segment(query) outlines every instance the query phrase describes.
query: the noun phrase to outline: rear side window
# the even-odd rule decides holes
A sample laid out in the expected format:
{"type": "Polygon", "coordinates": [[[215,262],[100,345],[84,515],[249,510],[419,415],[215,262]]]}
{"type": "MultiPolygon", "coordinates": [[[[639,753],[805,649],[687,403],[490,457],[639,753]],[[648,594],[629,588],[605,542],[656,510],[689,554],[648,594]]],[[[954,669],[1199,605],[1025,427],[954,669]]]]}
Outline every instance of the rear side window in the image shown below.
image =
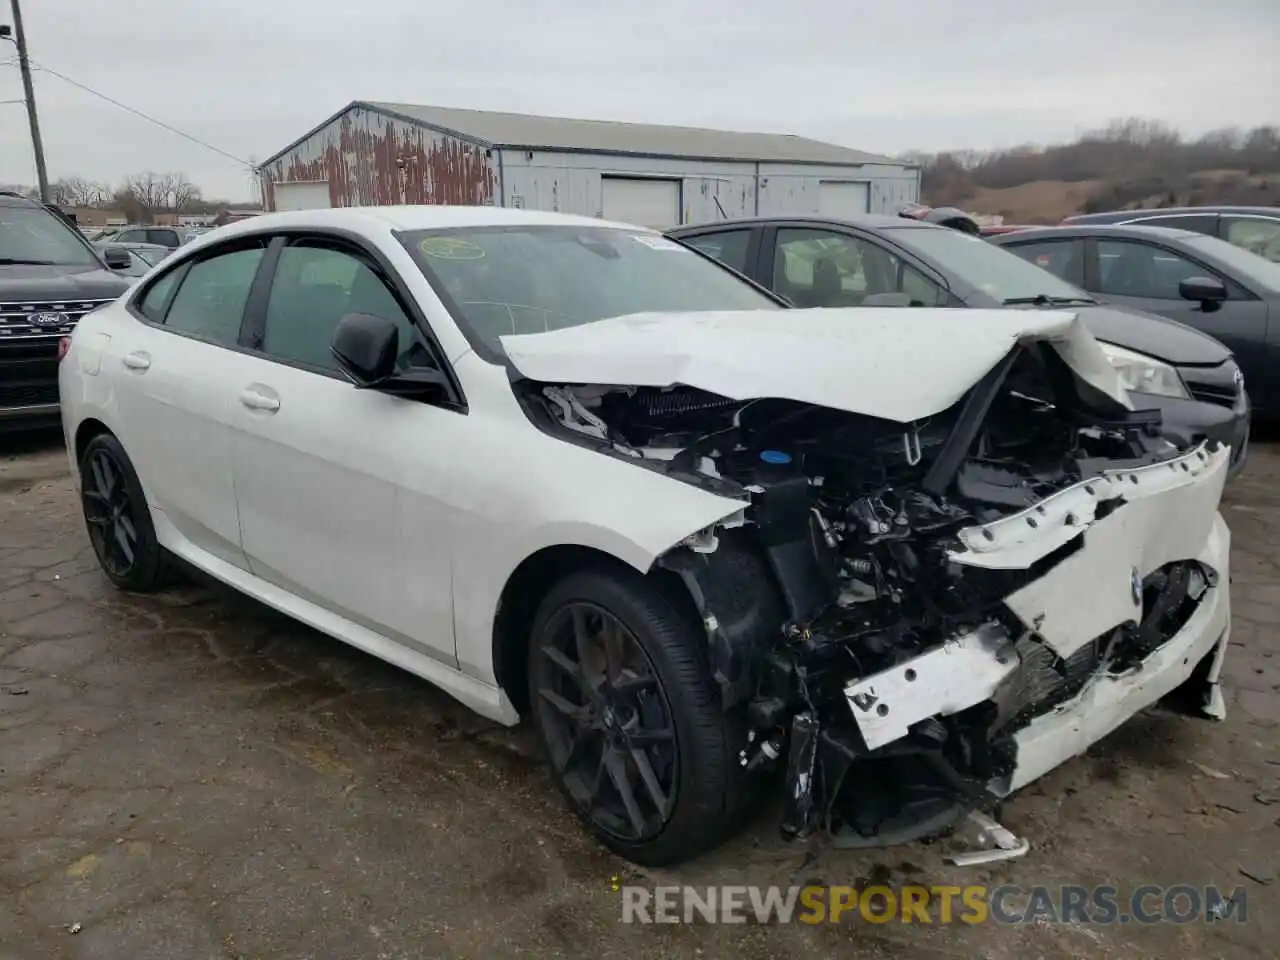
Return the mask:
{"type": "Polygon", "coordinates": [[[264,253],[263,247],[258,246],[217,255],[194,263],[187,271],[165,317],[166,327],[223,345],[235,345],[238,340],[245,308],[254,278],[264,253]]]}
{"type": "Polygon", "coordinates": [[[1055,241],[1031,242],[1004,247],[1019,257],[1042,268],[1071,283],[1084,286],[1082,244],[1076,240],[1053,240],[1055,241]]]}
{"type": "Polygon", "coordinates": [[[721,232],[704,234],[681,240],[686,244],[713,258],[740,273],[747,273],[747,254],[750,237],[750,230],[740,229],[721,232]]]}

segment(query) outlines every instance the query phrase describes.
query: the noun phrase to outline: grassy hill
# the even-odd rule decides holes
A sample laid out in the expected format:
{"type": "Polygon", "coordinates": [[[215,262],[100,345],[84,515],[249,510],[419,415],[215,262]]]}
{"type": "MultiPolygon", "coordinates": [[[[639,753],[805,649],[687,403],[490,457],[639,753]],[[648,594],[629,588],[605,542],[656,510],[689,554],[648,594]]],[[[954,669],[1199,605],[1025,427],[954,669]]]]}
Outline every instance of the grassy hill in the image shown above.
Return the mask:
{"type": "Polygon", "coordinates": [[[1007,222],[1052,223],[1074,213],[1111,209],[1220,203],[1280,206],[1280,128],[1269,126],[1249,130],[1225,129],[1188,141],[1158,121],[1118,120],[1102,130],[1088,133],[1071,143],[1048,146],[1025,146],[986,152],[969,151],[911,155],[923,167],[922,190],[925,204],[957,206],[975,213],[1002,215],[1007,222]]]}

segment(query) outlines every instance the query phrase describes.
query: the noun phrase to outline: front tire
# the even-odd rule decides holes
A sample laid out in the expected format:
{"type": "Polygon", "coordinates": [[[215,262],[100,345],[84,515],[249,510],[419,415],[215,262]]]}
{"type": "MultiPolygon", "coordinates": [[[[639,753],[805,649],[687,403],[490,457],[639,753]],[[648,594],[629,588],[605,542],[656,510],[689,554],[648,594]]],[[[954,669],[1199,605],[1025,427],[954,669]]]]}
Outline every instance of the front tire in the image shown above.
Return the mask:
{"type": "Polygon", "coordinates": [[[626,569],[572,573],[552,588],[534,617],[529,664],[530,701],[539,737],[554,779],[579,819],[611,850],[641,865],[660,866],[690,859],[718,845],[741,823],[746,791],[736,759],[743,729],[723,708],[706,663],[704,631],[696,618],[678,608],[653,581],[626,569]]]}
{"type": "Polygon", "coordinates": [[[91,542],[104,573],[117,588],[133,592],[153,592],[165,584],[167,572],[165,553],[158,541],[148,506],[139,479],[122,445],[112,434],[104,433],[93,438],[88,444],[79,464],[82,508],[91,542]]]}

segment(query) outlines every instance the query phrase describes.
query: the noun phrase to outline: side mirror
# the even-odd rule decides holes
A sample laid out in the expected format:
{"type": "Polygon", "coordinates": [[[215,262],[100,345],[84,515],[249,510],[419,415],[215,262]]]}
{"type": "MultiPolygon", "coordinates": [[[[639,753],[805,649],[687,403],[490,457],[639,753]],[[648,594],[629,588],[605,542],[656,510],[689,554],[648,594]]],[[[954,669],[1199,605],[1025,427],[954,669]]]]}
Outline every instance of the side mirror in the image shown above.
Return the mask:
{"type": "Polygon", "coordinates": [[[105,250],[103,255],[104,261],[109,269],[114,270],[124,270],[129,269],[132,263],[132,257],[125,248],[108,246],[105,250]]]}
{"type": "Polygon", "coordinates": [[[1220,280],[1210,277],[1190,277],[1182,280],[1179,284],[1179,294],[1183,299],[1199,302],[1204,310],[1208,312],[1218,309],[1220,304],[1228,299],[1228,292],[1225,286],[1220,280]]]}
{"type": "Polygon", "coordinates": [[[331,350],[340,367],[359,387],[374,386],[392,377],[395,373],[399,349],[399,331],[396,324],[387,318],[361,313],[349,313],[342,318],[335,330],[331,342],[331,350]]]}

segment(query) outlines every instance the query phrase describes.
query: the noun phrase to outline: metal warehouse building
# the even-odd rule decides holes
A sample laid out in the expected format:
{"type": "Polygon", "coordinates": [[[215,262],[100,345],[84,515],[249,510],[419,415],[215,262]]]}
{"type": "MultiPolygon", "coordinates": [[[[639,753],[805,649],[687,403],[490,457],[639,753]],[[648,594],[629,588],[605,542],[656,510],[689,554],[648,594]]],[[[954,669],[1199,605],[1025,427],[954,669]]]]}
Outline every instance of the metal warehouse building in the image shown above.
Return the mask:
{"type": "Polygon", "coordinates": [[[264,205],[267,210],[408,203],[493,205],[574,213],[660,228],[746,216],[850,215],[892,211],[919,198],[919,167],[860,151],[796,136],[556,118],[357,100],[258,166],[264,205]]]}

